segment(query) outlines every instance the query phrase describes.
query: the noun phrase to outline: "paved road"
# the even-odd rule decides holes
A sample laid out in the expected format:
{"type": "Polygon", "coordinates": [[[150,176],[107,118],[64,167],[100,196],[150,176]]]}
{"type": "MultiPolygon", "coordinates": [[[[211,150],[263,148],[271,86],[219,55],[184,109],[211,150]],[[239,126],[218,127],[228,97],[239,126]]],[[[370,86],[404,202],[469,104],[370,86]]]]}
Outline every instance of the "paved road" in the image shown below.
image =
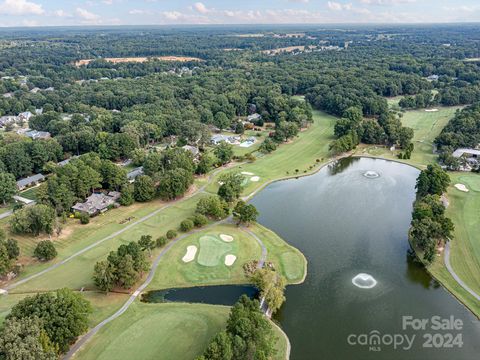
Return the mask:
{"type": "Polygon", "coordinates": [[[156,215],[162,211],[171,207],[182,201],[186,200],[204,191],[214,178],[216,174],[225,168],[219,168],[210,174],[207,182],[202,186],[192,193],[180,199],[169,202],[168,204],[158,209],[136,221],[130,224],[118,231],[88,246],[59,262],[48,267],[41,271],[9,285],[5,287],[5,290],[9,291],[27,282],[43,275],[59,267],[99,245],[121,234],[142,223],[156,215]]]}
{"type": "MultiPolygon", "coordinates": [[[[202,229],[197,229],[182,235],[169,243],[160,253],[155,259],[144,283],[143,283],[131,294],[129,298],[119,310],[93,328],[73,345],[63,359],[65,360],[69,359],[88,341],[103,327],[110,322],[116,319],[123,314],[141,293],[151,282],[155,275],[156,270],[161,260],[168,251],[178,242],[186,237],[198,232],[204,231],[209,228],[216,226],[222,223],[231,222],[231,217],[214,223],[202,229]]],[[[263,243],[253,232],[246,228],[242,227],[246,232],[254,237],[260,245],[262,249],[262,254],[259,263],[259,267],[263,265],[266,259],[267,253],[266,247],[263,243]]]]}
{"type": "Polygon", "coordinates": [[[0,220],[9,216],[13,214],[13,210],[10,210],[1,214],[0,215],[0,220]]]}
{"type": "Polygon", "coordinates": [[[452,267],[450,263],[450,242],[447,242],[445,248],[445,252],[444,256],[445,264],[447,269],[451,275],[461,287],[469,293],[475,298],[480,301],[480,295],[468,287],[468,286],[455,272],[452,267]]]}

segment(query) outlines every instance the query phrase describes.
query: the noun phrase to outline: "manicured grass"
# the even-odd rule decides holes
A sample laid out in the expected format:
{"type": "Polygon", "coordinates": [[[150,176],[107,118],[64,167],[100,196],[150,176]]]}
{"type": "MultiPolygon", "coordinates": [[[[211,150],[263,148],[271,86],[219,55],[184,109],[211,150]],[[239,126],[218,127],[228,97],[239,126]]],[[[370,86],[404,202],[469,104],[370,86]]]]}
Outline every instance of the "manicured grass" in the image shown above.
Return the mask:
{"type": "Polygon", "coordinates": [[[175,303],[159,304],[147,304],[139,302],[134,302],[124,315],[107,325],[89,342],[85,346],[74,358],[85,360],[91,359],[100,360],[105,359],[128,360],[132,359],[179,360],[190,360],[202,354],[211,339],[219,332],[225,328],[229,311],[228,307],[199,304],[179,304],[175,303]]]}
{"type": "Polygon", "coordinates": [[[307,262],[303,254],[297,249],[287,243],[280,237],[272,231],[259,224],[253,224],[250,228],[257,236],[261,238],[267,249],[267,261],[272,262],[276,270],[284,275],[290,284],[302,282],[306,275],[307,267],[307,262]]]}
{"type": "MultiPolygon", "coordinates": [[[[450,246],[450,262],[457,275],[474,291],[480,294],[480,223],[479,219],[480,209],[480,175],[472,173],[450,173],[452,184],[448,191],[449,205],[447,209],[447,216],[454,222],[455,228],[454,234],[450,246]],[[453,185],[457,183],[465,184],[470,191],[467,193],[457,190],[453,185]]],[[[464,290],[458,292],[455,286],[456,282],[445,270],[443,258],[437,260],[432,269],[434,276],[441,278],[447,287],[455,290],[455,294],[473,310],[480,316],[480,303],[464,290]]]]}
{"type": "Polygon", "coordinates": [[[211,234],[206,234],[208,235],[201,236],[198,241],[199,243],[199,252],[196,261],[201,265],[209,267],[219,266],[223,263],[225,255],[229,253],[236,255],[236,251],[234,249],[233,243],[227,243],[223,241],[217,237],[211,234]]]}
{"type": "MultiPolygon", "coordinates": [[[[179,202],[142,223],[113,238],[108,240],[61,266],[51,271],[47,275],[41,276],[26,283],[13,290],[14,292],[35,291],[47,291],[67,287],[78,290],[82,288],[95,289],[92,279],[93,268],[95,263],[106,258],[110,251],[116,250],[121,244],[125,244],[131,241],[138,241],[142,235],[150,235],[155,239],[170,229],[176,229],[181,221],[194,213],[195,206],[199,198],[200,196],[179,202]]],[[[74,248],[82,248],[110,234],[126,225],[111,224],[102,227],[101,222],[93,227],[89,224],[84,229],[79,225],[79,233],[74,236],[82,236],[79,234],[86,232],[91,236],[76,238],[74,243],[64,249],[61,245],[62,240],[55,241],[56,246],[60,249],[58,258],[47,264],[37,264],[27,267],[22,274],[24,276],[35,272],[71,254],[74,248]]],[[[103,217],[108,217],[107,212],[103,217]]],[[[75,240],[69,238],[71,242],[75,240]]]]}
{"type": "MultiPolygon", "coordinates": [[[[108,360],[112,359],[121,360],[139,359],[146,360],[152,359],[159,360],[191,360],[201,355],[212,338],[225,328],[230,310],[230,307],[201,304],[171,303],[159,304],[147,304],[136,301],[123,316],[108,324],[102,329],[75,355],[75,359],[83,359],[108,360]]],[[[277,353],[274,357],[275,360],[285,360],[286,356],[287,343],[286,339],[279,329],[272,325],[277,340],[276,345],[277,353]]]]}
{"type": "MultiPolygon", "coordinates": [[[[268,155],[258,154],[258,158],[255,162],[233,167],[231,171],[243,171],[250,172],[260,177],[259,182],[248,182],[244,190],[244,194],[248,194],[261,186],[271,180],[293,175],[297,174],[296,169],[299,175],[312,170],[316,166],[325,160],[328,156],[328,150],[330,142],[334,139],[333,130],[336,118],[319,111],[314,111],[314,121],[310,128],[302,131],[297,138],[290,142],[285,144],[281,144],[277,150],[268,155]]],[[[209,192],[216,193],[218,186],[218,182],[214,181],[208,188],[209,192]]]]}
{"type": "MultiPolygon", "coordinates": [[[[247,279],[245,278],[242,266],[248,261],[260,258],[261,250],[257,242],[248,234],[239,230],[239,228],[233,225],[219,225],[191,235],[186,238],[181,240],[170,249],[168,254],[163,258],[158,267],[154,278],[151,284],[149,285],[148,290],[161,289],[172,287],[185,287],[201,285],[246,283],[247,279]],[[202,265],[203,261],[198,261],[201,253],[197,253],[196,259],[188,263],[182,262],[182,257],[185,255],[187,246],[195,244],[200,252],[205,244],[204,237],[213,235],[217,237],[221,234],[228,234],[234,237],[234,241],[230,243],[226,243],[218,239],[216,245],[220,245],[222,249],[226,249],[226,246],[230,247],[229,253],[234,254],[237,258],[234,264],[229,267],[224,264],[224,256],[219,256],[220,262],[215,266],[208,266],[202,265]]],[[[218,254],[218,249],[208,249],[218,254]]],[[[215,243],[209,243],[208,246],[215,245],[215,243]]]]}
{"type": "Polygon", "coordinates": [[[32,187],[19,193],[18,195],[27,199],[34,200],[38,199],[36,198],[39,187],[37,186],[34,187],[32,187]]]}
{"type": "Polygon", "coordinates": [[[433,153],[434,149],[433,143],[435,139],[451,118],[453,118],[457,109],[461,107],[439,107],[437,112],[427,112],[423,109],[419,110],[406,111],[401,121],[403,125],[414,129],[414,136],[413,140],[414,146],[414,150],[410,159],[404,160],[397,157],[399,150],[392,152],[386,147],[370,145],[362,145],[356,150],[356,155],[380,157],[397,160],[403,162],[419,167],[423,167],[431,163],[436,162],[437,155],[433,153]]]}

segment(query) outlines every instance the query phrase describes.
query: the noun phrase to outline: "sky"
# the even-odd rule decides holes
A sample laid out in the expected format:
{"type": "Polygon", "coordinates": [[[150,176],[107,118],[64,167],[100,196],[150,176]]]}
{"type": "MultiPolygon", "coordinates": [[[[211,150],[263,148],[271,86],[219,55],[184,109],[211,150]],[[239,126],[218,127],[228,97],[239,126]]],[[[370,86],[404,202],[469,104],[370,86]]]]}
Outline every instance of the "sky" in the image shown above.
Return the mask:
{"type": "Polygon", "coordinates": [[[204,0],[200,1],[180,0],[0,0],[0,26],[38,26],[93,25],[158,25],[181,24],[309,24],[348,23],[436,23],[459,22],[480,22],[480,0],[235,0],[204,0]]]}

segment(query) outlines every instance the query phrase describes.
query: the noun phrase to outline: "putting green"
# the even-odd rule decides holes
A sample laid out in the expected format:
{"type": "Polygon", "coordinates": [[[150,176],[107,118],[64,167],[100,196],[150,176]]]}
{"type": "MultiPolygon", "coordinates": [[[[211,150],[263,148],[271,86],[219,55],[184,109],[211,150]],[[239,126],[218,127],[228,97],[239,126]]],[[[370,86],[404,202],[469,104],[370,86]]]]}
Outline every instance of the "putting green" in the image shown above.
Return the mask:
{"type": "Polygon", "coordinates": [[[213,235],[206,235],[199,238],[200,247],[199,254],[198,253],[197,261],[200,265],[212,267],[222,264],[224,260],[224,255],[232,251],[233,247],[231,244],[225,242],[213,235]]]}

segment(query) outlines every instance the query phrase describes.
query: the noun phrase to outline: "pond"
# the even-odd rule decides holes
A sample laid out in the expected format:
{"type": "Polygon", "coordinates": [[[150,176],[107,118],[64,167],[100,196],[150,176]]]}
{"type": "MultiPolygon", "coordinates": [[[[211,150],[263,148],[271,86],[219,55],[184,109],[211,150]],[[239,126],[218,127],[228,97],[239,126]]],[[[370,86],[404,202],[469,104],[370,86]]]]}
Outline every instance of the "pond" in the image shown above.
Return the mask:
{"type": "Polygon", "coordinates": [[[231,306],[235,304],[241,295],[246,294],[248,297],[253,298],[257,297],[258,291],[255,287],[248,285],[219,285],[217,286],[204,286],[185,288],[175,288],[164,290],[156,290],[148,292],[142,296],[142,301],[151,303],[174,302],[181,302],[202,303],[231,306]]]}
{"type": "MultiPolygon", "coordinates": [[[[259,222],[276,232],[288,242],[304,253],[308,261],[308,276],[303,284],[288,287],[286,293],[287,300],[276,318],[289,337],[292,346],[291,359],[477,359],[480,351],[480,328],[478,320],[448,292],[432,279],[411,253],[407,237],[415,193],[415,182],[419,170],[399,163],[369,158],[347,158],[332,166],[327,166],[312,176],[273,183],[251,200],[260,212],[259,222]],[[451,329],[443,330],[432,329],[439,319],[447,319],[451,329]],[[412,319],[426,319],[425,329],[412,330],[412,319]]],[[[413,321],[413,326],[422,323],[413,321]]]]}

